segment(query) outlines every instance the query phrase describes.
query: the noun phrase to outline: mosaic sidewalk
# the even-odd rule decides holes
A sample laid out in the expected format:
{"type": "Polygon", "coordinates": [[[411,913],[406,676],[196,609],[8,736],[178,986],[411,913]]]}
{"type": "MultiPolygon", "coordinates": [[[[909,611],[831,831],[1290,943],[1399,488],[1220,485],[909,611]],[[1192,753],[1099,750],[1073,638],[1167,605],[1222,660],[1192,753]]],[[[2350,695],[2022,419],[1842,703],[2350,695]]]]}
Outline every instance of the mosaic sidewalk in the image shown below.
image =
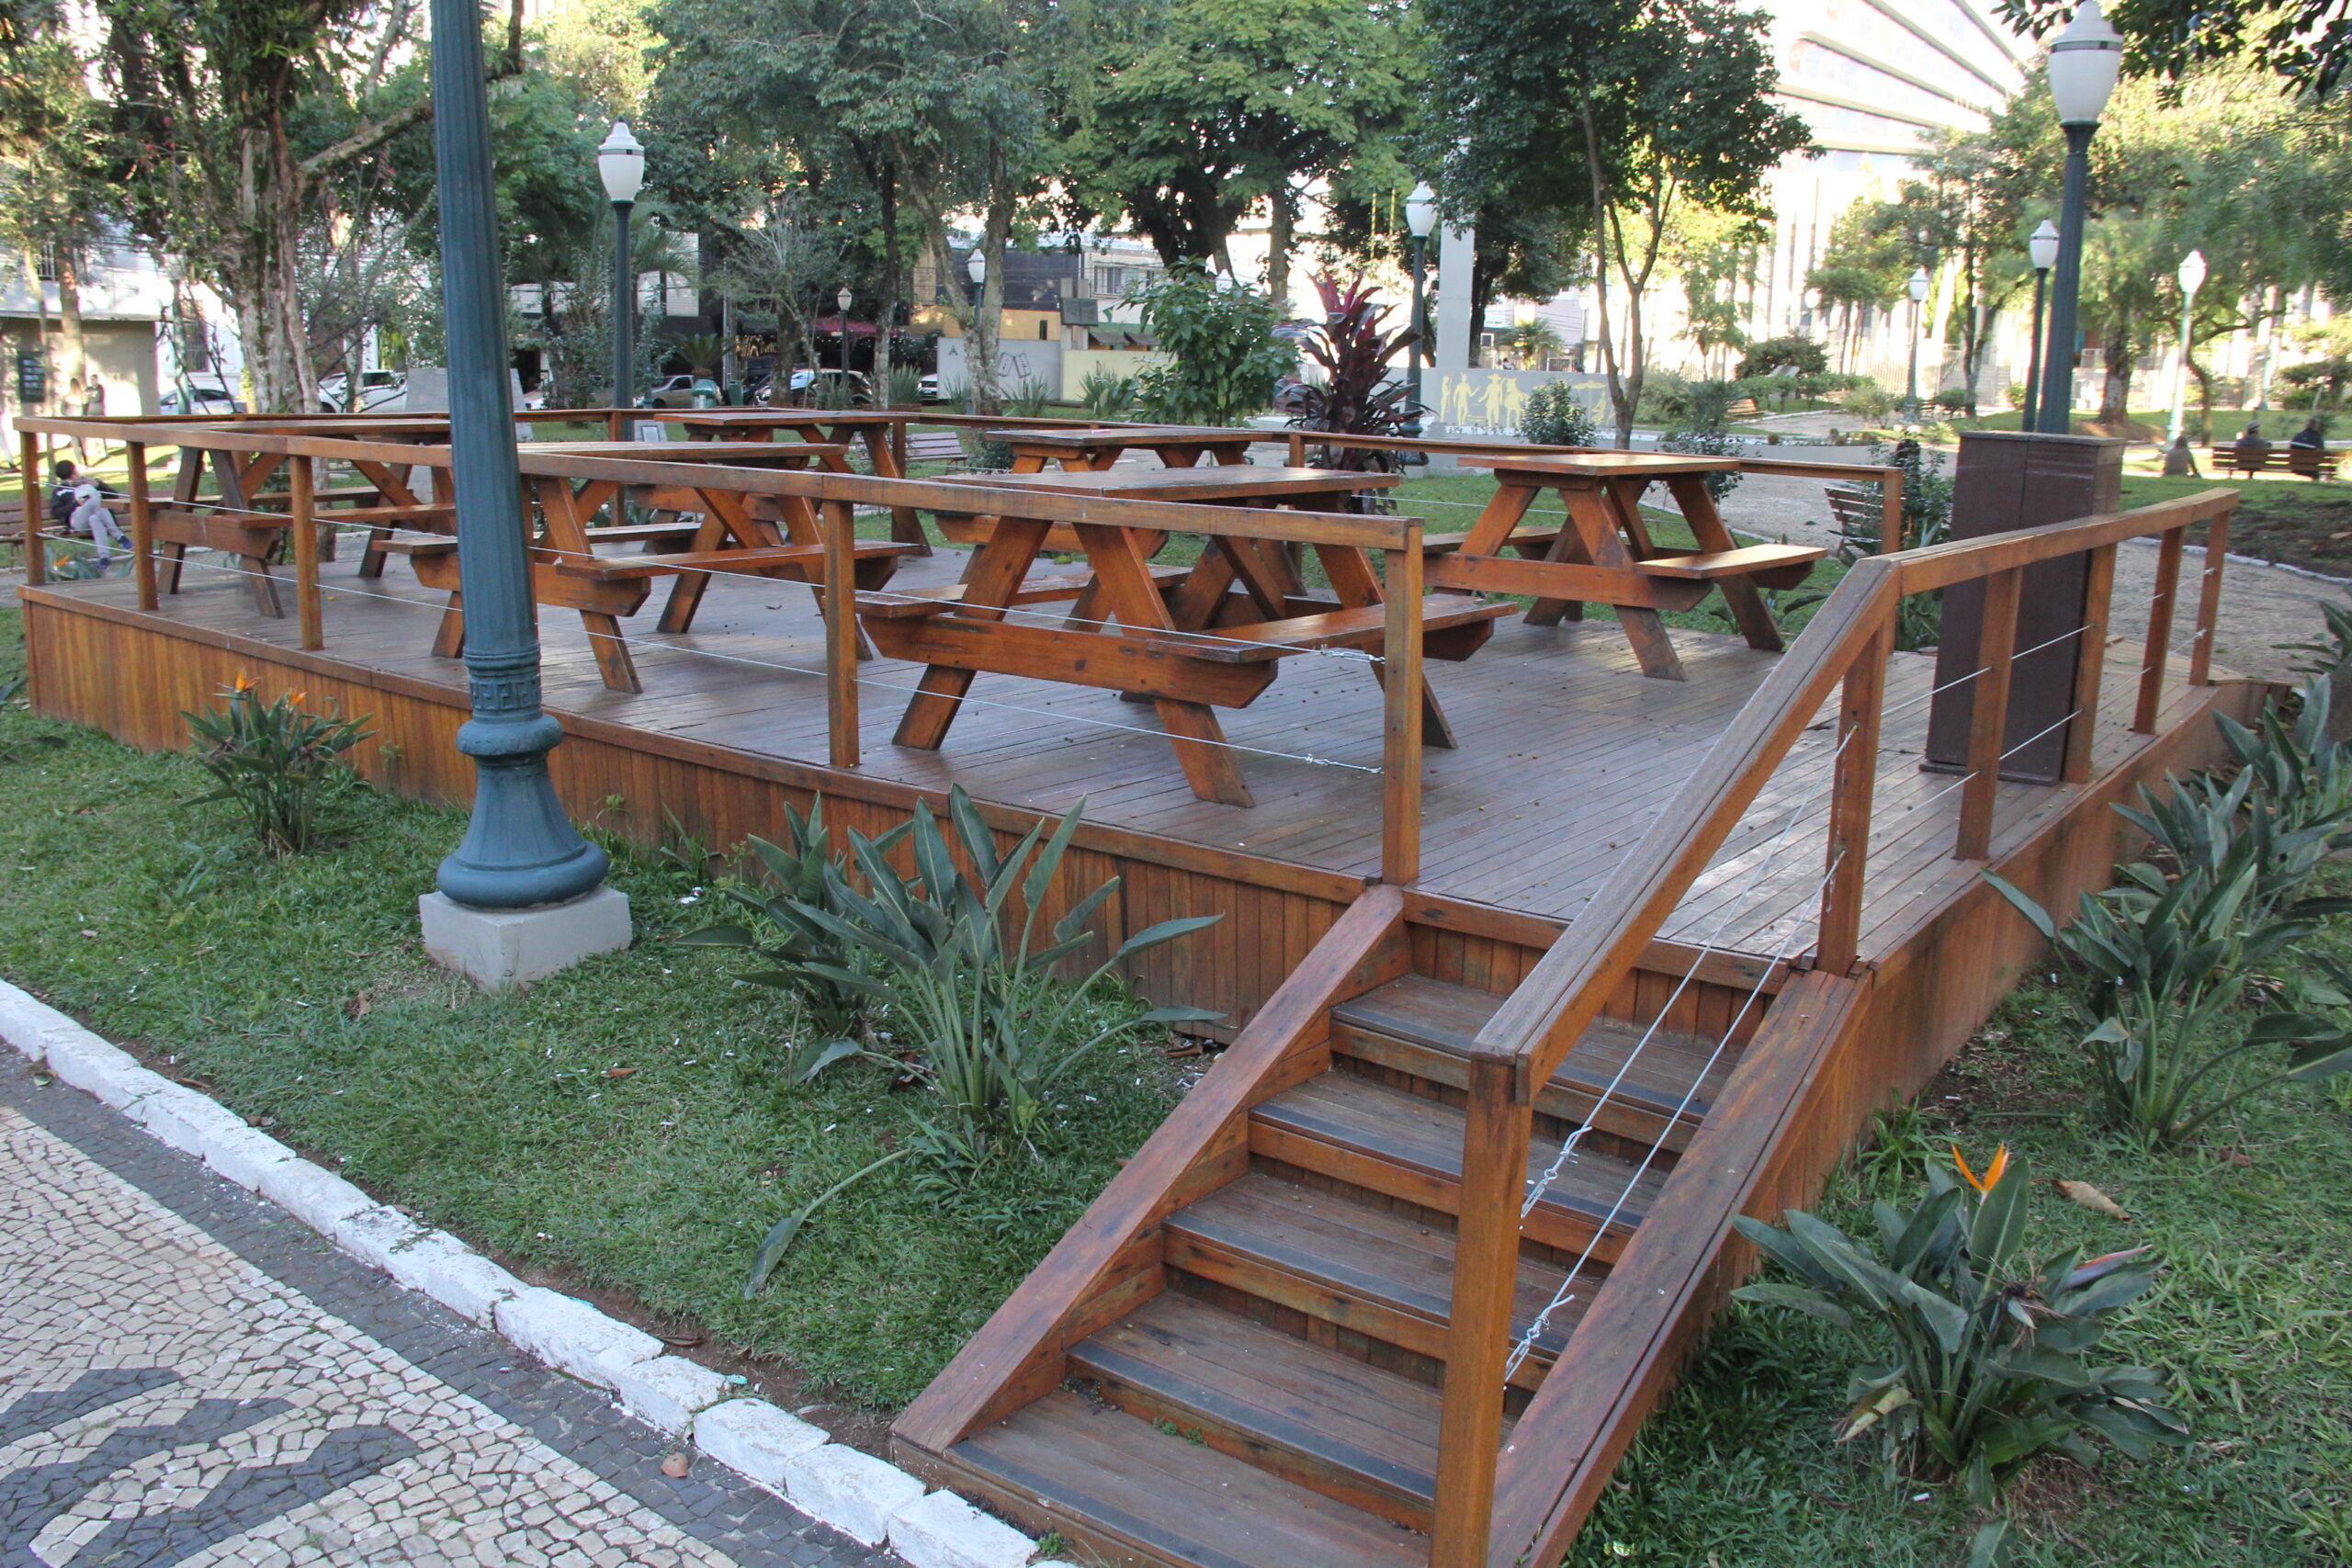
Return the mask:
{"type": "Polygon", "coordinates": [[[683,1481],[661,1474],[666,1439],[620,1415],[591,1390],[531,1364],[503,1341],[334,1251],[304,1227],[167,1148],[73,1089],[40,1086],[20,1062],[0,1063],[0,1568],[159,1568],[163,1565],[476,1564],[669,1568],[884,1568],[897,1559],[854,1543],[706,1461],[683,1481]]]}

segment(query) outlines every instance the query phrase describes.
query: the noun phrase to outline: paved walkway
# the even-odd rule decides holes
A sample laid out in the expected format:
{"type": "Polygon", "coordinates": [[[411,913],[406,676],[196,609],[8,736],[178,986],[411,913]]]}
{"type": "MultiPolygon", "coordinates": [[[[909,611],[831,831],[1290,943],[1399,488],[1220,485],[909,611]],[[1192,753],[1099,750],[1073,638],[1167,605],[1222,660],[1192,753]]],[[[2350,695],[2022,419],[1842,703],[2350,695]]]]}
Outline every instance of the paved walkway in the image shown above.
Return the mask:
{"type": "Polygon", "coordinates": [[[582,1385],[530,1364],[504,1343],[334,1251],[308,1230],[70,1088],[42,1084],[14,1056],[0,1065],[0,1568],[147,1568],[151,1565],[453,1564],[848,1568],[898,1562],[844,1539],[707,1461],[680,1481],[660,1472],[668,1443],[582,1385]]]}

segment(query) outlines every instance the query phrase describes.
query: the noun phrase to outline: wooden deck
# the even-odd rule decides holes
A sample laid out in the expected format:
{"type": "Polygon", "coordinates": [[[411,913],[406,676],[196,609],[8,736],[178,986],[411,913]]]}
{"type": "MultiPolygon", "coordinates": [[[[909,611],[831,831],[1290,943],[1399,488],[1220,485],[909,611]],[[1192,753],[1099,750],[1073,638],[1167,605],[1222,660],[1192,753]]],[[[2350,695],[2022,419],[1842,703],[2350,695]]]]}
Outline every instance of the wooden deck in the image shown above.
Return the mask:
{"type": "MultiPolygon", "coordinates": [[[[1246,810],[1194,799],[1150,711],[1109,693],[1003,676],[984,676],[942,751],[915,751],[889,740],[919,669],[885,659],[861,663],[862,779],[937,792],[959,783],[984,802],[1056,815],[1083,797],[1089,824],[1207,852],[1246,882],[1344,896],[1378,874],[1382,711],[1368,664],[1342,655],[1294,659],[1255,705],[1224,716],[1258,803],[1246,810]]],[[[1426,758],[1422,888],[1451,898],[1555,922],[1572,919],[1724,729],[1777,658],[1728,635],[1674,630],[1689,681],[1645,679],[1616,626],[1602,621],[1537,628],[1514,618],[1469,662],[1432,666],[1431,681],[1463,743],[1426,758]]],[[[545,613],[547,705],[563,716],[626,729],[652,752],[708,749],[825,772],[821,625],[803,587],[718,577],[692,634],[659,633],[655,603],[625,625],[646,688],[640,695],[605,690],[576,616],[545,613]]],[[[162,635],[311,669],[330,667],[387,692],[431,689],[463,705],[464,667],[429,652],[440,604],[401,567],[364,584],[350,561],[324,566],[326,651],[296,654],[296,623],[260,617],[238,580],[192,565],[185,591],[142,616],[127,580],[53,584],[33,597],[162,635]]],[[[1763,954],[1803,953],[1815,921],[1834,734],[1825,713],[1661,932],[1666,939],[1763,954]]],[[[1891,666],[1861,952],[1883,956],[1977,877],[1951,854],[1960,799],[1950,777],[1919,770],[1933,658],[1898,654],[1891,666]]],[[[1996,821],[1996,859],[2064,814],[2079,789],[2004,784],[1996,821]]],[[[2094,776],[2128,767],[2152,740],[2129,732],[2132,688],[2120,677],[2105,684],[2094,776]]],[[[896,585],[952,581],[964,556],[949,551],[901,571],[896,585]]],[[[64,707],[148,745],[171,738],[122,726],[85,698],[64,707]]],[[[2211,694],[2173,682],[2160,731],[2211,694]]],[[[2112,641],[2110,669],[2136,670],[2139,649],[2112,641]]]]}

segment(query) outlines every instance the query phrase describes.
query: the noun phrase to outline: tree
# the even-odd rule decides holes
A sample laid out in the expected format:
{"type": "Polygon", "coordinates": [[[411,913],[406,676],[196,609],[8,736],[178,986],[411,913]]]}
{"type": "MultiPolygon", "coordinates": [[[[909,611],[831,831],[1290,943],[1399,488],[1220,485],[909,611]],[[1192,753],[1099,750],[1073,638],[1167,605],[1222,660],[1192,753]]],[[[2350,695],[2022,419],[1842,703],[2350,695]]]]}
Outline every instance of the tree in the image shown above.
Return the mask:
{"type": "MultiPolygon", "coordinates": [[[[0,236],[17,250],[31,273],[38,258],[47,257],[57,285],[62,359],[52,378],[55,384],[87,376],[79,295],[83,259],[119,209],[105,170],[105,110],[86,87],[89,65],[60,17],[28,13],[0,34],[0,170],[5,170],[6,199],[0,203],[0,236]]],[[[28,278],[37,306],[45,300],[38,276],[28,278]]]]}
{"type": "Polygon", "coordinates": [[[1584,186],[1600,304],[1600,347],[1620,445],[1628,445],[1648,365],[1643,304],[1658,279],[1685,208],[1760,220],[1763,175],[1781,158],[1809,143],[1804,122],[1770,100],[1776,79],[1762,15],[1706,0],[1540,0],[1516,6],[1440,0],[1430,7],[1449,129],[1469,140],[1468,162],[1490,169],[1540,148],[1546,152],[1554,210],[1568,210],[1556,182],[1570,172],[1584,186]],[[1622,298],[1624,323],[1622,342],[1610,317],[1612,284],[1622,298]]]}
{"type": "MultiPolygon", "coordinates": [[[[2115,0],[2105,8],[2108,19],[2128,42],[2127,71],[2177,80],[2206,65],[2253,62],[2302,91],[2323,98],[2334,92],[2352,61],[2352,4],[2338,0],[2115,0]]],[[[2062,28],[2077,9],[2077,0],[2003,0],[2001,15],[2013,25],[2039,39],[2062,28]]]]}
{"type": "Polygon", "coordinates": [[[1167,265],[1188,258],[1232,270],[1226,243],[1243,217],[1261,199],[1272,201],[1275,226],[1286,231],[1298,180],[1342,175],[1366,149],[1384,156],[1387,133],[1400,127],[1411,103],[1418,65],[1400,29],[1400,9],[1387,0],[1137,0],[1098,14],[1088,53],[1075,61],[1062,85],[1059,163],[1074,225],[1122,212],[1153,244],[1167,265]]]}
{"type": "MultiPolygon", "coordinates": [[[[414,6],[366,0],[92,0],[107,43],[99,57],[109,98],[114,168],[134,231],[232,302],[259,407],[312,407],[317,379],[302,307],[305,230],[326,222],[320,195],[333,178],[427,119],[432,101],[412,73],[391,73],[387,64],[413,44],[414,6]]],[[[515,1],[491,56],[494,78],[523,70],[520,0],[515,1]]]]}
{"type": "Polygon", "coordinates": [[[1142,321],[1173,363],[1148,369],[1138,378],[1138,396],[1148,421],[1207,425],[1232,425],[1271,405],[1281,378],[1295,368],[1297,351],[1273,331],[1283,316],[1276,303],[1261,293],[1212,276],[1201,262],[1182,261],[1137,295],[1142,321]]]}

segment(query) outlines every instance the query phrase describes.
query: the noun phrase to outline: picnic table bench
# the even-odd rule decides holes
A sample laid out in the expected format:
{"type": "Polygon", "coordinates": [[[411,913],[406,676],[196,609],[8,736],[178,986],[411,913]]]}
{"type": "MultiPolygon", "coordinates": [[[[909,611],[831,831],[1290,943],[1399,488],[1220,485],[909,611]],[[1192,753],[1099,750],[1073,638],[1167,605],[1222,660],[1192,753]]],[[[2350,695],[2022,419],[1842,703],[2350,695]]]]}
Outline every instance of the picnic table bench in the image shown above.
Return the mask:
{"type": "MultiPolygon", "coordinates": [[[[1362,547],[1342,543],[1310,543],[1331,585],[1329,595],[1308,594],[1291,563],[1276,513],[1251,504],[1283,501],[1301,507],[1357,489],[1393,486],[1398,476],[1252,468],[1254,488],[1230,473],[1138,468],[1116,473],[1090,469],[951,480],[993,491],[1020,488],[1123,499],[1185,500],[1248,509],[1227,528],[1204,529],[1204,550],[1190,567],[1153,567],[1147,556],[1170,530],[1113,522],[1061,525],[999,514],[961,583],[945,590],[859,594],[856,609],[883,653],[927,666],[894,738],[898,744],[931,750],[941,746],[976,673],[1013,674],[1105,689],[1153,704],[1196,797],[1244,807],[1253,800],[1212,708],[1246,706],[1270,685],[1281,659],[1323,649],[1376,650],[1385,646],[1388,614],[1380,580],[1362,547]],[[1091,571],[1032,578],[1029,571],[1057,526],[1070,529],[1091,571]],[[1059,627],[1019,624],[1007,612],[1067,597],[1079,605],[1059,627]]],[[[1422,602],[1425,653],[1436,659],[1464,660],[1491,636],[1494,621],[1510,607],[1442,594],[1422,602]]],[[[1452,746],[1453,735],[1424,679],[1419,696],[1430,744],[1452,746]]],[[[975,495],[975,515],[994,499],[975,495]]]]}
{"type": "Polygon", "coordinates": [[[1708,474],[1739,468],[1738,458],[1597,451],[1514,457],[1504,456],[1464,457],[1464,465],[1494,469],[1498,488],[1464,540],[1428,563],[1430,585],[1532,596],[1529,623],[1543,626],[1579,617],[1584,602],[1611,604],[1645,675],[1671,681],[1687,678],[1661,619],[1661,612],[1693,608],[1710,591],[1721,591],[1736,626],[1752,647],[1778,651],[1783,641],[1759,591],[1800,583],[1826,549],[1783,545],[1736,546],[1705,484],[1708,474]],[[1653,481],[1665,484],[1702,547],[1696,552],[1672,553],[1655,546],[1639,509],[1640,497],[1653,481]],[[1510,556],[1529,509],[1546,488],[1560,492],[1567,519],[1541,559],[1510,556]]]}

